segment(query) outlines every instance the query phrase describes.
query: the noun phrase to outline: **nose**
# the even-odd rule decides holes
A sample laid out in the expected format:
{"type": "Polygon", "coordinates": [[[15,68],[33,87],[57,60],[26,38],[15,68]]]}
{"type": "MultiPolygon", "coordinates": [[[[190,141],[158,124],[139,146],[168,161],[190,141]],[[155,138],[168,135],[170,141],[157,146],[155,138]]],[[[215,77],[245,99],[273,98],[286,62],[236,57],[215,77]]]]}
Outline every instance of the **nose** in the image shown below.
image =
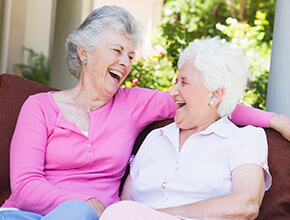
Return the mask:
{"type": "Polygon", "coordinates": [[[169,92],[169,95],[172,97],[177,96],[179,93],[177,86],[177,84],[173,85],[175,86],[172,86],[169,92]]]}
{"type": "Polygon", "coordinates": [[[130,66],[131,62],[131,61],[127,55],[123,54],[120,56],[119,64],[123,66],[123,67],[127,67],[130,66]]]}

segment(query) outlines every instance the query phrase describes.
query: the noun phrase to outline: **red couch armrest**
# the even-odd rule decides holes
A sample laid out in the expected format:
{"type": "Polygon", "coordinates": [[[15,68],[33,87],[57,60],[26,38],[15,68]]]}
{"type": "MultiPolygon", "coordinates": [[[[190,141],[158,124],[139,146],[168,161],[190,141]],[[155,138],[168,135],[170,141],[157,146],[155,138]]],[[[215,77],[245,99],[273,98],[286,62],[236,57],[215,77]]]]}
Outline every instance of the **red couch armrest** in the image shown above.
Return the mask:
{"type": "Polygon", "coordinates": [[[268,159],[269,169],[272,176],[272,185],[268,191],[266,192],[260,208],[260,212],[257,220],[286,220],[290,219],[290,142],[283,138],[280,133],[272,129],[267,128],[265,129],[266,133],[268,142],[268,159]]]}

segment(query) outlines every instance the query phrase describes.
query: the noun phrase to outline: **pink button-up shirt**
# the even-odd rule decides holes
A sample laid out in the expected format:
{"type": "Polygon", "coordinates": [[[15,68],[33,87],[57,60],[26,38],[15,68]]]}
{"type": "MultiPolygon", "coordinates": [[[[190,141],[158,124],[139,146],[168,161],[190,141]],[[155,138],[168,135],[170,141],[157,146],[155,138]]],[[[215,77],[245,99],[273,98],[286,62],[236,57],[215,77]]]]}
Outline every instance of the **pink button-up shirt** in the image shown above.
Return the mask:
{"type": "Polygon", "coordinates": [[[145,126],[154,121],[173,117],[175,112],[175,104],[167,93],[145,89],[138,89],[120,88],[113,98],[102,108],[89,113],[90,125],[88,136],[84,134],[74,124],[66,120],[53,100],[51,93],[43,93],[29,97],[23,106],[21,110],[11,145],[11,178],[12,196],[5,202],[4,207],[15,207],[45,215],[63,201],[74,199],[85,201],[91,197],[95,197],[102,201],[105,205],[109,205],[119,200],[118,196],[120,181],[124,174],[136,137],[145,126]]]}

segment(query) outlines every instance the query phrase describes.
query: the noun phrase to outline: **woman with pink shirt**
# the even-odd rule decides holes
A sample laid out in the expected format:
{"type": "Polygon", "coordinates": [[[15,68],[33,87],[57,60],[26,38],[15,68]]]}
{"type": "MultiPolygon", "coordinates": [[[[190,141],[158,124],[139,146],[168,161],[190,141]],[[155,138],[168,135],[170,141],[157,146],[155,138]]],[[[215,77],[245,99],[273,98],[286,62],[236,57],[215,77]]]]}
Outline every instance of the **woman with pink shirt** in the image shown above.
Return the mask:
{"type": "Polygon", "coordinates": [[[178,64],[179,70],[175,84],[168,93],[175,101],[177,108],[173,123],[159,129],[153,130],[145,139],[131,165],[131,171],[125,183],[121,197],[122,200],[132,200],[136,201],[124,201],[114,204],[106,209],[100,219],[105,220],[117,219],[122,220],[169,220],[192,219],[253,219],[257,217],[264,193],[271,185],[271,177],[267,163],[267,144],[266,135],[263,129],[250,126],[240,128],[234,125],[228,118],[234,110],[237,102],[242,96],[249,76],[250,76],[246,59],[241,48],[229,43],[223,43],[217,38],[202,40],[197,40],[191,43],[180,56],[178,64]]]}
{"type": "MultiPolygon", "coordinates": [[[[125,88],[119,87],[130,72],[135,52],[141,41],[141,30],[140,25],[125,9],[115,6],[105,6],[93,11],[75,31],[68,37],[66,45],[68,70],[78,79],[77,85],[71,89],[55,92],[42,93],[29,97],[22,107],[11,144],[11,196],[5,202],[0,211],[0,219],[98,219],[107,206],[119,201],[118,193],[121,179],[125,172],[136,137],[147,125],[154,121],[174,117],[176,108],[174,100],[166,93],[155,90],[136,88],[125,88]]],[[[248,124],[265,127],[272,126],[281,132],[287,131],[279,123],[285,123],[278,115],[243,106],[239,104],[231,120],[241,125],[248,124]]]]}

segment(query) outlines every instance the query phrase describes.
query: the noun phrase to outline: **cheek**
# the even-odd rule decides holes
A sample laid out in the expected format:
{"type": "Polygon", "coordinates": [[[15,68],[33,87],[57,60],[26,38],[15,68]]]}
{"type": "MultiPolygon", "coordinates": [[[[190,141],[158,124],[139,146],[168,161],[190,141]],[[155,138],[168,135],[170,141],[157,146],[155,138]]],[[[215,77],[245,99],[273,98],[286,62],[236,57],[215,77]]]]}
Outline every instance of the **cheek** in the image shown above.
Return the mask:
{"type": "Polygon", "coordinates": [[[128,75],[131,71],[132,67],[132,62],[128,67],[128,75]]]}
{"type": "Polygon", "coordinates": [[[132,64],[129,66],[128,67],[126,70],[126,74],[125,78],[130,74],[132,66],[132,64]]]}
{"type": "Polygon", "coordinates": [[[192,117],[193,117],[201,114],[205,112],[208,106],[208,104],[207,97],[203,95],[196,93],[194,95],[193,93],[191,97],[189,96],[190,101],[188,102],[187,103],[187,111],[191,118],[192,117]]]}

